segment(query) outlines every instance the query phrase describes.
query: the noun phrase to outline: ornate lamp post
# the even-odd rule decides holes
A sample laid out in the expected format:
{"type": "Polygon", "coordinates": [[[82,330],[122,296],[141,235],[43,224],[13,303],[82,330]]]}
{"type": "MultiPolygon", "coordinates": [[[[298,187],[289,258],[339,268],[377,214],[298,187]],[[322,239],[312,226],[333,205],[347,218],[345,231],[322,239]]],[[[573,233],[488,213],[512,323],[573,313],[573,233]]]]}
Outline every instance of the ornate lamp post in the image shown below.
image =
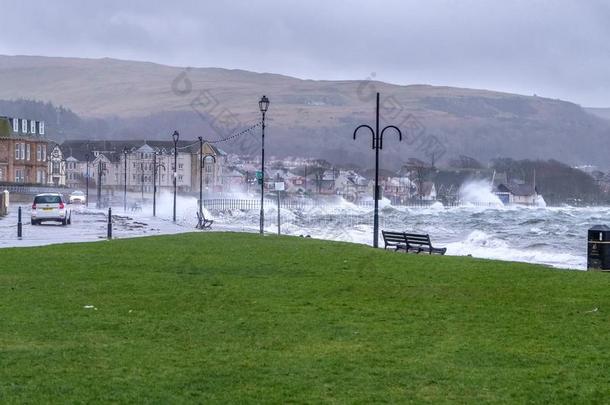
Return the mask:
{"type": "Polygon", "coordinates": [[[103,208],[102,195],[102,181],[103,175],[107,172],[106,165],[102,160],[101,157],[98,161],[97,185],[97,200],[96,205],[98,209],[103,208]]]}
{"type": "Polygon", "coordinates": [[[157,182],[157,173],[162,167],[165,171],[166,170],[165,166],[161,163],[157,163],[157,158],[158,152],[155,151],[153,154],[153,217],[157,216],[156,215],[156,204],[157,182]]]}
{"type": "Polygon", "coordinates": [[[203,175],[203,138],[200,136],[198,137],[200,146],[199,149],[199,167],[200,171],[199,180],[199,213],[202,213],[202,191],[203,181],[202,183],[203,175]]]}
{"type": "Polygon", "coordinates": [[[261,178],[261,192],[260,215],[260,234],[264,234],[264,196],[265,170],[264,166],[265,160],[265,147],[264,149],[265,141],[265,116],[269,106],[270,102],[268,98],[264,94],[259,102],[259,108],[262,114],[262,145],[261,178]]]}
{"type": "Polygon", "coordinates": [[[176,206],[177,184],[177,145],[179,138],[179,134],[178,130],[173,132],[172,137],[174,144],[174,163],[173,184],[174,188],[173,201],[173,222],[176,222],[176,206]]]}
{"type": "Polygon", "coordinates": [[[385,131],[389,129],[393,129],[399,134],[399,141],[402,141],[402,133],[398,127],[391,125],[385,127],[380,131],[379,113],[380,99],[380,94],[377,92],[376,103],[376,125],[375,130],[368,125],[361,125],[356,128],[353,134],[353,138],[355,141],[357,132],[361,129],[368,129],[372,135],[372,147],[375,151],[375,168],[374,203],[374,226],[373,245],[376,249],[378,246],[379,221],[378,214],[378,203],[380,198],[379,181],[379,152],[383,146],[383,136],[385,131]]]}
{"type": "Polygon", "coordinates": [[[124,159],[124,212],[128,211],[127,210],[127,164],[128,148],[124,147],[123,151],[124,159]]]}
{"type": "Polygon", "coordinates": [[[200,151],[199,155],[200,163],[200,176],[199,181],[200,179],[199,192],[199,211],[201,214],[203,213],[202,208],[203,208],[202,201],[203,177],[205,166],[205,162],[206,158],[212,158],[213,162],[216,163],[215,155],[211,154],[203,154],[203,141],[202,137],[199,137],[200,145],[200,151]]]}
{"type": "Polygon", "coordinates": [[[90,177],[89,168],[89,153],[88,153],[84,156],[86,156],[86,193],[85,206],[88,207],[89,197],[89,175],[90,177]]]}

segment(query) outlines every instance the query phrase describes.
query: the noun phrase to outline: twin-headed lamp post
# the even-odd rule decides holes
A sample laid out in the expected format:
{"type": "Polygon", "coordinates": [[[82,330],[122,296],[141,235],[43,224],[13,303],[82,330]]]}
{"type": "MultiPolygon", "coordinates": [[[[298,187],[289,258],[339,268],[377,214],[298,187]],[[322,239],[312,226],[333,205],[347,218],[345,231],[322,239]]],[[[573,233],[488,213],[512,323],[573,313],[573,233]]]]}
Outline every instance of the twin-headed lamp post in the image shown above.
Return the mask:
{"type": "Polygon", "coordinates": [[[202,207],[203,209],[202,202],[203,176],[203,174],[205,167],[205,159],[211,157],[214,163],[216,163],[216,157],[212,154],[203,154],[203,137],[198,137],[200,145],[199,150],[199,170],[200,168],[199,177],[199,214],[203,214],[202,207]]]}
{"type": "Polygon", "coordinates": [[[380,122],[379,118],[380,102],[380,94],[377,92],[376,101],[376,127],[374,129],[368,125],[361,125],[356,128],[353,134],[353,138],[355,141],[357,132],[361,129],[368,129],[372,135],[372,149],[375,150],[375,168],[374,203],[374,226],[373,245],[376,249],[378,246],[379,226],[378,209],[378,205],[380,197],[379,182],[379,152],[383,146],[383,136],[386,130],[391,129],[395,130],[399,136],[399,141],[402,141],[402,133],[398,127],[391,125],[385,127],[380,131],[380,122]]]}
{"type": "Polygon", "coordinates": [[[262,152],[261,175],[261,193],[260,216],[260,234],[262,235],[264,232],[264,194],[265,172],[264,164],[265,162],[265,147],[264,149],[265,141],[265,116],[269,106],[270,102],[268,98],[264,94],[259,102],[259,108],[262,114],[262,152]]]}

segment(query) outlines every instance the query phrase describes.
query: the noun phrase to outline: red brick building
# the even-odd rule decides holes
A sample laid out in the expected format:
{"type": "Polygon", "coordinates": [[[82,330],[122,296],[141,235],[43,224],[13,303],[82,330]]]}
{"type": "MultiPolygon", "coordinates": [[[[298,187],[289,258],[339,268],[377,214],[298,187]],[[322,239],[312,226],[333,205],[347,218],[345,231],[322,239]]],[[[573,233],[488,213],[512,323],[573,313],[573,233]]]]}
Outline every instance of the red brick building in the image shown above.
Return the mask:
{"type": "Polygon", "coordinates": [[[35,184],[43,184],[47,183],[48,171],[47,155],[48,142],[45,138],[45,126],[44,122],[26,119],[0,117],[0,182],[35,184]]]}

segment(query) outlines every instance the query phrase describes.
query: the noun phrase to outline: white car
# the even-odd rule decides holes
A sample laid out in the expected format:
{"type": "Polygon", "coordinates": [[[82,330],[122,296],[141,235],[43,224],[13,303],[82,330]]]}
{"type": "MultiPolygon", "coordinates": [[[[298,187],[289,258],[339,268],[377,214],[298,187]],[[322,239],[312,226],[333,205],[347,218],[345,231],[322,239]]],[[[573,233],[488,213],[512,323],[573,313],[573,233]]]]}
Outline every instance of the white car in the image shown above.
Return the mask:
{"type": "Polygon", "coordinates": [[[72,192],[69,197],[69,202],[72,204],[77,203],[81,204],[85,204],[86,200],[86,194],[81,191],[76,191],[72,192]]]}
{"type": "Polygon", "coordinates": [[[31,215],[31,225],[37,225],[44,221],[52,221],[59,222],[63,225],[71,224],[71,211],[65,203],[62,195],[57,193],[46,193],[44,194],[40,194],[35,196],[32,206],[31,215]]]}

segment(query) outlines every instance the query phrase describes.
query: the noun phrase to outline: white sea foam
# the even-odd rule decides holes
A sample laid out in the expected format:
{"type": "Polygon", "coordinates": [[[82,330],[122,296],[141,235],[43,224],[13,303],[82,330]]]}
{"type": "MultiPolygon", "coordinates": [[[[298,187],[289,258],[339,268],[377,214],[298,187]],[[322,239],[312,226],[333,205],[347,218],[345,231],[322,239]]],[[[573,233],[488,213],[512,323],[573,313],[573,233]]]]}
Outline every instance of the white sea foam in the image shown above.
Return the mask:
{"type": "Polygon", "coordinates": [[[485,204],[502,206],[503,204],[497,195],[492,192],[492,187],[490,183],[482,180],[478,180],[474,181],[469,181],[462,185],[459,192],[461,201],[467,204],[485,204]]]}

